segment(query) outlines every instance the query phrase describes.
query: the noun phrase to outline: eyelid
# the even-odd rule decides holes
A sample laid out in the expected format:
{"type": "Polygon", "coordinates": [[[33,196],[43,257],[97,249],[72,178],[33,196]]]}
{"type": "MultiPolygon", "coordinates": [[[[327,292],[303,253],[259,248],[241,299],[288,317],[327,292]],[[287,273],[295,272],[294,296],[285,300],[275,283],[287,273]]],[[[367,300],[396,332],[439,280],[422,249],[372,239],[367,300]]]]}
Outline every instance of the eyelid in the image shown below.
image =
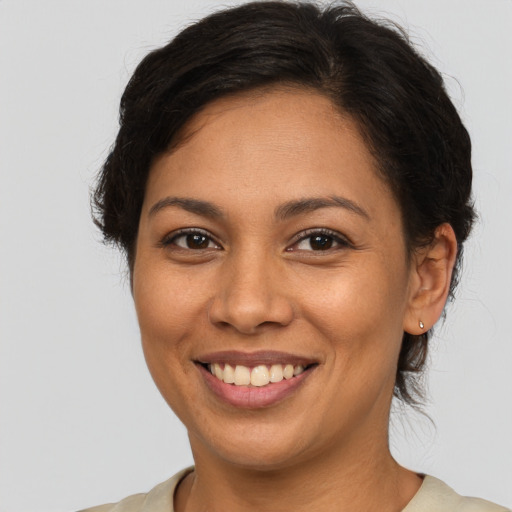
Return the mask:
{"type": "MultiPolygon", "coordinates": [[[[218,247],[218,249],[224,249],[220,243],[212,233],[202,228],[191,227],[189,228],[181,228],[177,230],[171,232],[167,234],[163,237],[159,243],[160,247],[168,247],[173,244],[176,239],[181,236],[185,236],[191,234],[198,234],[202,235],[206,237],[218,247]]],[[[174,245],[180,249],[187,250],[182,248],[175,244],[174,245]]],[[[188,249],[192,251],[194,249],[188,249]]],[[[200,251],[197,248],[196,251],[200,251]]]]}
{"type": "MultiPolygon", "coordinates": [[[[332,237],[336,243],[343,247],[347,247],[354,248],[353,244],[349,238],[337,231],[332,230],[327,228],[309,228],[309,229],[302,231],[294,236],[291,244],[287,247],[286,251],[290,252],[294,252],[293,246],[297,245],[300,242],[315,235],[322,235],[332,237]]],[[[331,251],[334,249],[329,249],[325,251],[314,251],[312,250],[307,252],[318,252],[318,253],[331,251]]]]}
{"type": "MultiPolygon", "coordinates": [[[[326,228],[310,228],[296,234],[293,238],[291,244],[287,246],[286,251],[291,253],[295,250],[293,247],[302,241],[315,235],[320,235],[332,237],[335,242],[341,247],[353,247],[353,243],[344,235],[336,231],[326,228]]],[[[202,228],[194,227],[188,228],[180,228],[165,235],[159,243],[160,246],[165,248],[170,246],[178,237],[193,234],[199,234],[208,238],[212,243],[216,245],[218,249],[223,249],[222,245],[212,233],[202,228]]],[[[334,249],[329,249],[325,251],[315,251],[311,250],[311,252],[328,252],[334,249]]],[[[182,249],[181,247],[175,244],[175,247],[182,249]]],[[[198,251],[201,249],[195,249],[198,251]]]]}

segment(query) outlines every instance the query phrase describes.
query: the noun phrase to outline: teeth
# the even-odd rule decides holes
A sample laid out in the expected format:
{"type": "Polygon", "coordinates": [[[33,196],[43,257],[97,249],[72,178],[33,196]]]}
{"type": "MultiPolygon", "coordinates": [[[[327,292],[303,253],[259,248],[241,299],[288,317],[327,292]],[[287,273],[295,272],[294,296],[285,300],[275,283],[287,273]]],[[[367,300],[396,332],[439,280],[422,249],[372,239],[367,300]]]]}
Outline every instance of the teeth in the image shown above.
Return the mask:
{"type": "Polygon", "coordinates": [[[213,365],[214,369],[214,374],[219,380],[223,380],[223,371],[219,364],[216,363],[213,365]]]}
{"type": "Polygon", "coordinates": [[[269,371],[267,367],[263,365],[254,368],[251,372],[251,385],[260,387],[268,384],[270,380],[269,371]]]}
{"type": "Polygon", "coordinates": [[[275,364],[269,367],[265,365],[261,365],[251,368],[241,365],[232,366],[228,364],[224,364],[224,368],[218,363],[214,363],[208,366],[212,374],[218,379],[228,384],[233,384],[239,386],[246,386],[251,385],[257,387],[267,386],[270,383],[276,383],[280,382],[284,379],[288,380],[303,373],[305,369],[303,365],[295,365],[289,364],[283,365],[279,364],[275,364]]]}
{"type": "Polygon", "coordinates": [[[223,380],[226,383],[230,384],[235,383],[235,369],[227,363],[224,368],[223,378],[219,380],[223,380]]]}
{"type": "Polygon", "coordinates": [[[251,371],[248,367],[237,365],[234,372],[234,384],[238,386],[245,385],[249,385],[251,381],[251,371]]]}
{"type": "Polygon", "coordinates": [[[293,365],[289,364],[285,366],[283,370],[283,377],[286,379],[290,379],[292,378],[294,373],[294,369],[293,365]]]}
{"type": "Polygon", "coordinates": [[[294,367],[293,374],[295,376],[297,376],[304,372],[304,367],[301,365],[296,365],[298,366],[294,367]]]}
{"type": "Polygon", "coordinates": [[[279,382],[283,380],[283,369],[282,365],[278,364],[276,365],[272,365],[270,369],[270,382],[274,383],[279,382]]]}

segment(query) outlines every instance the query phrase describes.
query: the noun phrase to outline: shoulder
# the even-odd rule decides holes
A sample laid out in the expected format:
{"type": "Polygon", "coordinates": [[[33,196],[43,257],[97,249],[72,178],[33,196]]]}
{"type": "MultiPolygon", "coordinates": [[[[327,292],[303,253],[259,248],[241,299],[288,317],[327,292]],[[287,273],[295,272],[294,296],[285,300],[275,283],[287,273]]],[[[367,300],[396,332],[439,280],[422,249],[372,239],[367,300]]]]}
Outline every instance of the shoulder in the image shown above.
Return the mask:
{"type": "Polygon", "coordinates": [[[512,512],[510,509],[479,498],[465,497],[458,494],[450,487],[440,480],[431,476],[425,476],[424,481],[418,492],[402,512],[512,512]]]}
{"type": "Polygon", "coordinates": [[[81,510],[80,512],[173,512],[174,508],[173,505],[174,491],[178,484],[192,469],[191,467],[181,471],[166,481],[156,486],[147,493],[134,494],[116,503],[112,503],[81,510]]]}

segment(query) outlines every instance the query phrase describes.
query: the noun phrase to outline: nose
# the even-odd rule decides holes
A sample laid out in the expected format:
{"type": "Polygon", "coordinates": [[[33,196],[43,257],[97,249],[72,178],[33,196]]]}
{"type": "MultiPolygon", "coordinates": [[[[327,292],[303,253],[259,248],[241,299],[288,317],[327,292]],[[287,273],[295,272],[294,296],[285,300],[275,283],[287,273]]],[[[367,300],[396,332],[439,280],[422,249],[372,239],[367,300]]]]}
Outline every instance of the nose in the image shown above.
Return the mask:
{"type": "Polygon", "coordinates": [[[208,316],[211,323],[217,327],[234,329],[240,333],[247,334],[255,334],[272,327],[286,326],[292,321],[294,314],[293,307],[287,294],[288,290],[282,277],[282,272],[266,259],[256,257],[253,253],[252,257],[245,257],[241,255],[237,258],[232,258],[225,262],[219,276],[219,283],[214,297],[209,306],[208,316]]]}

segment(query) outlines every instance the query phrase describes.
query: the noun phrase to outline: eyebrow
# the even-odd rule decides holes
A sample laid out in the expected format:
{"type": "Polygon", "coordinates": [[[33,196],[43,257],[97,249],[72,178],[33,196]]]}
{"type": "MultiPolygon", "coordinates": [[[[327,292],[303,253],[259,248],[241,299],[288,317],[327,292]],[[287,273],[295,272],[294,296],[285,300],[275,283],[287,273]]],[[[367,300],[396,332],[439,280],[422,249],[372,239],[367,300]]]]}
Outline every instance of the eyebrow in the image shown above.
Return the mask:
{"type": "Polygon", "coordinates": [[[212,203],[207,201],[189,198],[171,197],[166,197],[156,202],[149,211],[149,216],[153,216],[164,208],[175,206],[179,207],[185,210],[198,215],[211,218],[219,218],[224,216],[220,208],[212,203]]]}
{"type": "Polygon", "coordinates": [[[340,207],[348,210],[369,220],[370,218],[369,214],[359,205],[353,201],[339,196],[331,196],[323,198],[306,198],[290,201],[283,204],[276,209],[275,216],[281,220],[285,220],[291,217],[315,211],[319,209],[333,207],[340,207]]]}
{"type": "MultiPolygon", "coordinates": [[[[289,201],[277,207],[275,211],[275,217],[279,220],[283,221],[295,216],[315,211],[319,209],[333,207],[344,208],[369,220],[370,216],[364,209],[353,201],[339,196],[331,196],[322,198],[305,198],[289,201]]],[[[166,197],[156,202],[149,211],[149,216],[153,216],[164,208],[176,206],[192,213],[210,218],[216,219],[224,217],[222,210],[217,206],[210,202],[198,199],[177,197],[166,197]]]]}

